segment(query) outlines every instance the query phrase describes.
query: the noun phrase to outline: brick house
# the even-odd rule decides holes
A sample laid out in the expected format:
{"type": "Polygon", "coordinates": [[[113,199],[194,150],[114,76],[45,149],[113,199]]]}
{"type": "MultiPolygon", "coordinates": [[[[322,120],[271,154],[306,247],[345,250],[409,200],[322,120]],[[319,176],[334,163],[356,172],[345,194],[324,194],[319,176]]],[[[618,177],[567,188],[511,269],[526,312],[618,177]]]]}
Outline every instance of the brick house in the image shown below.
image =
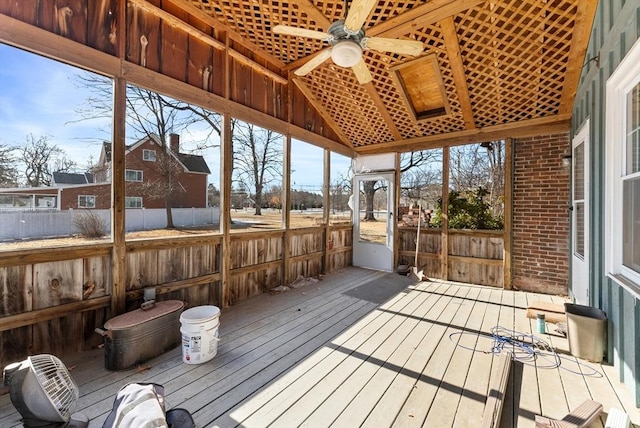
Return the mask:
{"type": "MultiPolygon", "coordinates": [[[[163,177],[169,173],[173,177],[170,182],[172,208],[201,208],[207,206],[207,176],[211,173],[203,157],[179,152],[179,135],[171,133],[169,148],[165,156],[162,156],[163,147],[158,137],[154,135],[146,137],[127,147],[125,155],[126,208],[165,208],[164,196],[154,192],[153,188],[159,188],[165,185],[163,177]]],[[[59,200],[59,208],[63,210],[81,208],[109,209],[111,205],[111,143],[104,142],[98,163],[91,174],[53,173],[53,185],[58,188],[59,200]]]]}

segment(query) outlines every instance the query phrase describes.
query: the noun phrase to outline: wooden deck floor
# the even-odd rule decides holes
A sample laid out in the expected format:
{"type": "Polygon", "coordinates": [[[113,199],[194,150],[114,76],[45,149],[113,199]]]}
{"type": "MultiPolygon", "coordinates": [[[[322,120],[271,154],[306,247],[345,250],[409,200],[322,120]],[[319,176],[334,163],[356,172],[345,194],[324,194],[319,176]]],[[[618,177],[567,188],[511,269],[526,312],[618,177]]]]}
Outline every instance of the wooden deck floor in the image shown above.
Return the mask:
{"type": "MultiPolygon", "coordinates": [[[[164,384],[168,407],[182,407],[191,411],[198,427],[325,427],[420,427],[471,427],[480,424],[493,358],[491,328],[497,325],[530,334],[535,324],[524,316],[529,303],[537,300],[561,302],[559,298],[449,282],[414,282],[411,278],[351,267],[306,287],[280,294],[259,296],[222,312],[218,355],[210,362],[199,365],[183,364],[180,347],[151,361],[139,369],[113,373],[104,369],[102,349],[64,359],[81,391],[78,410],[91,418],[91,426],[101,427],[119,388],[130,381],[154,382],[164,384]]],[[[561,368],[547,369],[549,362],[513,363],[502,421],[502,427],[534,427],[534,414],[560,418],[588,397],[602,403],[606,413],[612,406],[626,411],[640,425],[640,415],[627,389],[617,381],[614,367],[577,361],[569,354],[567,340],[556,334],[538,335],[552,344],[562,358],[561,368]]],[[[0,396],[0,427],[21,426],[7,394],[0,396]]],[[[604,426],[605,416],[593,426],[604,426]]]]}

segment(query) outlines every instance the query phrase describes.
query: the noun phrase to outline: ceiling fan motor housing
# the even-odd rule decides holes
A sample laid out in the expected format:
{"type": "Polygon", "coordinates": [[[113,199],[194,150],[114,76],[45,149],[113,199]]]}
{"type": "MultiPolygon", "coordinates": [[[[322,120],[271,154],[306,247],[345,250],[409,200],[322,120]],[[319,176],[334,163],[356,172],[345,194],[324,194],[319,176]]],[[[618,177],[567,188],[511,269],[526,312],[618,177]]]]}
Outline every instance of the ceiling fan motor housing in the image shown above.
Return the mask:
{"type": "Polygon", "coordinates": [[[363,28],[354,33],[346,29],[344,20],[339,20],[332,23],[328,29],[327,32],[331,37],[327,40],[330,45],[334,45],[341,41],[350,40],[360,45],[362,41],[365,37],[365,32],[363,28]]]}
{"type": "Polygon", "coordinates": [[[332,47],[331,56],[334,63],[339,66],[344,67],[351,67],[360,61],[362,54],[362,41],[365,36],[364,28],[353,34],[345,28],[343,19],[335,22],[329,27],[328,32],[330,35],[328,42],[332,47]]]}

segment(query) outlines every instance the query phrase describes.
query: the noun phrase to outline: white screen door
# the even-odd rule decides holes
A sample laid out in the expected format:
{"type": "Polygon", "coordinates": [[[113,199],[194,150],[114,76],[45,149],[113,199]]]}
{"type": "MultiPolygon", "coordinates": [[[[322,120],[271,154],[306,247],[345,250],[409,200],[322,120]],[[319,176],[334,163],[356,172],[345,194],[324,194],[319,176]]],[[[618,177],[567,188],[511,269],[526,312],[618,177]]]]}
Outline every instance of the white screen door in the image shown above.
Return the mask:
{"type": "Polygon", "coordinates": [[[353,249],[353,265],[385,271],[393,271],[394,242],[393,235],[394,173],[377,173],[375,174],[356,174],[354,184],[354,226],[353,249]]]}
{"type": "Polygon", "coordinates": [[[589,159],[589,122],[587,121],[574,139],[572,145],[572,259],[571,292],[577,303],[589,306],[589,244],[590,240],[589,231],[589,177],[588,171],[589,159]]]}

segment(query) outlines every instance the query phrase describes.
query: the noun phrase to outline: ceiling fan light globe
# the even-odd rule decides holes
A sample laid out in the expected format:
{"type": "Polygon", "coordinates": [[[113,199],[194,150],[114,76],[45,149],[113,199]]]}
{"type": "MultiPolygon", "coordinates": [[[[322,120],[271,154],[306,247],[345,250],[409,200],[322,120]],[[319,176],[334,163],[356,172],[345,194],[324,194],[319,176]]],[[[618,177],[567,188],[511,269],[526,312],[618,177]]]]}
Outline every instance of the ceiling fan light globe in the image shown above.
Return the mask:
{"type": "Polygon", "coordinates": [[[358,43],[349,40],[345,40],[339,42],[332,47],[331,57],[335,64],[342,67],[351,67],[358,63],[362,56],[362,49],[358,43]]]}

